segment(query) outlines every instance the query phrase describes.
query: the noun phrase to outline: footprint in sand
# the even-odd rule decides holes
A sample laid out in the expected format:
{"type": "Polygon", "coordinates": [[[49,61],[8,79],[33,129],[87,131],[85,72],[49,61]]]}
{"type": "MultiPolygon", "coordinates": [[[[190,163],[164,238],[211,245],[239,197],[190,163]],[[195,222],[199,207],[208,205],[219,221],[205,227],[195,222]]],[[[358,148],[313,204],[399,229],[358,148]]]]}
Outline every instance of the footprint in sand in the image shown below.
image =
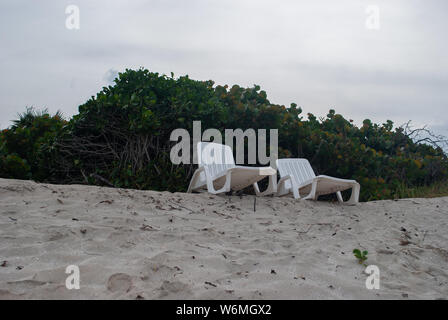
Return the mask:
{"type": "Polygon", "coordinates": [[[107,288],[109,291],[116,292],[127,292],[131,289],[132,285],[132,281],[131,277],[127,274],[123,273],[116,273],[109,277],[107,284],[107,288]]]}
{"type": "Polygon", "coordinates": [[[159,289],[160,291],[158,298],[167,298],[169,297],[177,299],[185,299],[190,298],[190,300],[192,296],[192,292],[187,284],[179,281],[169,281],[165,280],[162,284],[159,289]]]}
{"type": "Polygon", "coordinates": [[[47,284],[47,282],[34,280],[32,279],[26,279],[28,280],[23,280],[7,282],[8,285],[14,289],[12,290],[20,291],[21,294],[28,292],[38,287],[43,286],[47,284]]]}
{"type": "Polygon", "coordinates": [[[67,234],[64,234],[60,232],[54,232],[49,235],[48,241],[56,241],[64,238],[67,237],[67,234]]]}

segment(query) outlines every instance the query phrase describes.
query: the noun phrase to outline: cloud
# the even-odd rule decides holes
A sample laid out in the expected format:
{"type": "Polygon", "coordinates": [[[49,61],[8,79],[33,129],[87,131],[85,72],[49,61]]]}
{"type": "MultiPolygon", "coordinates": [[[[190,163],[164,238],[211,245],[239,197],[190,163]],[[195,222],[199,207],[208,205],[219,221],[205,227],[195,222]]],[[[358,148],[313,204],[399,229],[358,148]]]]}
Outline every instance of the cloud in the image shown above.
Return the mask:
{"type": "Polygon", "coordinates": [[[203,0],[179,1],[170,0],[132,1],[43,1],[5,0],[0,3],[0,90],[1,102],[0,127],[6,127],[25,106],[47,107],[53,112],[59,109],[69,116],[77,112],[78,106],[97,93],[103,86],[111,84],[117,73],[127,68],[146,67],[152,71],[168,74],[172,71],[177,75],[189,74],[193,78],[203,80],[213,79],[218,84],[262,85],[272,102],[287,105],[294,101],[306,111],[324,116],[330,108],[360,123],[365,117],[380,123],[390,119],[399,124],[411,119],[417,124],[427,124],[441,131],[448,127],[448,114],[445,110],[448,104],[448,60],[446,56],[447,47],[443,32],[448,29],[448,22],[444,17],[448,4],[445,0],[425,2],[414,0],[375,0],[380,9],[381,30],[375,31],[365,29],[366,8],[372,1],[348,0],[282,1],[281,5],[265,0],[254,1],[248,0],[211,1],[203,0]],[[65,25],[65,6],[76,3],[80,9],[80,30],[66,30],[65,25]]]}

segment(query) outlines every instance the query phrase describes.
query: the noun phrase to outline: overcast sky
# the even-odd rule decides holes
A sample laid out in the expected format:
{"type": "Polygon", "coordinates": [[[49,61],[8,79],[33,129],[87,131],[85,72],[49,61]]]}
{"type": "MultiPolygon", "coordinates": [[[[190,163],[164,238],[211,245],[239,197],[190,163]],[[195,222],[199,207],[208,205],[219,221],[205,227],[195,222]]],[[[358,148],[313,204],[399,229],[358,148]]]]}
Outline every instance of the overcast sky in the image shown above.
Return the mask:
{"type": "Polygon", "coordinates": [[[448,135],[448,18],[448,0],[312,0],[307,1],[223,0],[135,0],[129,1],[1,0],[0,5],[0,128],[6,128],[26,106],[47,107],[52,113],[60,109],[68,117],[77,112],[78,106],[111,82],[118,71],[142,66],[152,71],[178,76],[188,74],[192,79],[205,80],[212,79],[218,84],[250,86],[257,83],[266,91],[271,102],[289,106],[293,102],[318,116],[324,116],[330,108],[359,123],[366,118],[382,123],[389,119],[400,125],[410,119],[417,125],[428,124],[437,132],[448,135]],[[78,5],[80,12],[80,30],[66,29],[66,5],[78,5]],[[366,21],[372,14],[365,11],[370,4],[379,7],[380,29],[366,29],[366,21]]]}

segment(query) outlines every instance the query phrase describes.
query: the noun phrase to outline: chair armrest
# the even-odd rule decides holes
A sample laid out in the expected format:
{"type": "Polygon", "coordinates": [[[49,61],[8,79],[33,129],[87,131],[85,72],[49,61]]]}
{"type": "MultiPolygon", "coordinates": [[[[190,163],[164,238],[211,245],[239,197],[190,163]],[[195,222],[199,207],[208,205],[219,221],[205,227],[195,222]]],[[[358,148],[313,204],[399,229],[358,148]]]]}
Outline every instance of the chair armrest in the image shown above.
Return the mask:
{"type": "Polygon", "coordinates": [[[228,169],[225,175],[225,182],[222,188],[218,190],[215,190],[213,183],[214,179],[210,176],[206,169],[204,172],[206,177],[207,188],[208,192],[213,194],[217,194],[230,191],[231,179],[231,175],[233,171],[234,168],[229,168],[231,169],[228,169]]]}
{"type": "Polygon", "coordinates": [[[283,177],[278,181],[278,187],[277,196],[280,196],[285,195],[292,191],[294,196],[296,199],[300,198],[299,189],[298,185],[295,180],[293,176],[287,175],[283,177]],[[290,188],[286,188],[284,184],[288,181],[292,184],[290,188]]]}

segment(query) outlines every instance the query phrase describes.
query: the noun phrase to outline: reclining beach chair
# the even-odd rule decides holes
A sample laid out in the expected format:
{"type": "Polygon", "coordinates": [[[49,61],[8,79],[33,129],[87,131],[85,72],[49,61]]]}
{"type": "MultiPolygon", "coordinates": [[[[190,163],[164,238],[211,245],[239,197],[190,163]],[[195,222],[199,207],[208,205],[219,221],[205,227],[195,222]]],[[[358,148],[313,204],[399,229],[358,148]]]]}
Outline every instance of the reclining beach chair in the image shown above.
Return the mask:
{"type": "Polygon", "coordinates": [[[316,176],[308,160],[306,159],[286,159],[278,159],[276,163],[281,179],[278,181],[277,196],[285,195],[292,192],[295,198],[297,199],[301,198],[301,194],[306,194],[306,196],[301,199],[310,199],[317,200],[318,196],[327,194],[336,193],[339,202],[344,203],[341,192],[348,189],[352,189],[351,198],[345,203],[351,205],[357,204],[359,200],[360,184],[354,180],[341,179],[323,175],[316,176]]]}
{"type": "Polygon", "coordinates": [[[215,194],[241,190],[250,185],[254,185],[255,191],[258,196],[272,194],[276,192],[276,187],[277,171],[270,167],[258,167],[236,166],[233,157],[233,152],[229,146],[215,143],[203,142],[197,143],[198,161],[198,168],[193,175],[187,193],[197,190],[206,188],[209,193],[215,194]],[[269,184],[266,190],[262,192],[255,186],[256,182],[261,180],[266,177],[269,177],[269,184]]]}

